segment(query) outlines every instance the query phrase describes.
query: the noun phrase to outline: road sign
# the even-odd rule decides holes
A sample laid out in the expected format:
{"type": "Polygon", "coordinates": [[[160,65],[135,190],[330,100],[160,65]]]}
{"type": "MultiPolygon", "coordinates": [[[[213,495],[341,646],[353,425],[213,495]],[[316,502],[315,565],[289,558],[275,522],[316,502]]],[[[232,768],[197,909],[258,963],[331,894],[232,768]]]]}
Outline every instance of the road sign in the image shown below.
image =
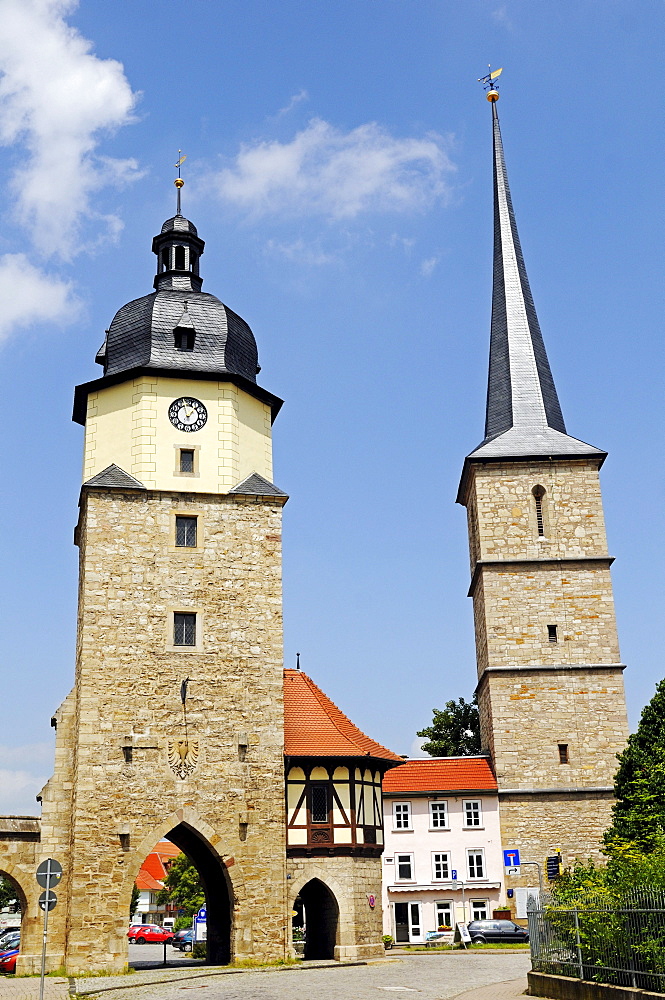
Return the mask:
{"type": "Polygon", "coordinates": [[[520,863],[520,859],[519,850],[510,848],[511,849],[504,849],[503,853],[504,859],[504,867],[508,868],[511,867],[519,867],[520,863]]]}
{"type": "Polygon", "coordinates": [[[57,900],[56,893],[48,889],[46,891],[42,892],[39,898],[39,905],[41,909],[50,911],[56,906],[57,900]]]}
{"type": "Polygon", "coordinates": [[[457,874],[457,870],[453,869],[451,871],[451,880],[456,881],[458,876],[457,874]]]}
{"type": "Polygon", "coordinates": [[[44,889],[48,889],[58,885],[62,877],[63,872],[62,867],[58,861],[49,858],[41,863],[38,868],[36,874],[36,878],[39,885],[44,889]]]}
{"type": "Polygon", "coordinates": [[[521,871],[520,865],[514,865],[505,868],[505,873],[509,876],[519,876],[521,871]]]}

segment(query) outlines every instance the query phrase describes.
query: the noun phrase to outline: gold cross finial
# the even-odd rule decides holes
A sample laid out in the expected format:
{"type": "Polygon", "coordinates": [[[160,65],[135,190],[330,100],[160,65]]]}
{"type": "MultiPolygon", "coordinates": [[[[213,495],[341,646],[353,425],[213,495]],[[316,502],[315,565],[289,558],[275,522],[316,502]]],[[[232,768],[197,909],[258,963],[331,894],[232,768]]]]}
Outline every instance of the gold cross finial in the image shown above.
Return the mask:
{"type": "Polygon", "coordinates": [[[181,215],[181,190],[185,183],[181,176],[181,166],[187,157],[187,154],[182,154],[182,150],[178,149],[179,158],[175,165],[178,171],[178,175],[174,182],[177,190],[177,215],[181,215]]]}

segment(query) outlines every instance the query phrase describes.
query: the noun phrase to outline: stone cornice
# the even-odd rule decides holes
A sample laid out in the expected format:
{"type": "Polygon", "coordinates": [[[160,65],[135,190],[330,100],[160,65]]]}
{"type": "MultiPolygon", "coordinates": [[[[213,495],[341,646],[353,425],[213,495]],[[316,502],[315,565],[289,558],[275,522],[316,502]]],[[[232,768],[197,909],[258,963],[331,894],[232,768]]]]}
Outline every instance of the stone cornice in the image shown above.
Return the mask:
{"type": "Polygon", "coordinates": [[[604,795],[613,796],[614,792],[613,786],[556,786],[535,789],[533,788],[523,788],[503,789],[499,788],[499,797],[510,796],[555,796],[559,795],[564,796],[572,795],[576,796],[597,795],[604,795]]]}
{"type": "Polygon", "coordinates": [[[480,560],[476,562],[467,596],[472,598],[482,571],[485,567],[517,566],[522,565],[553,564],[570,564],[583,562],[590,563],[603,563],[611,566],[615,557],[607,555],[603,556],[582,556],[556,557],[529,557],[509,559],[480,560]]]}

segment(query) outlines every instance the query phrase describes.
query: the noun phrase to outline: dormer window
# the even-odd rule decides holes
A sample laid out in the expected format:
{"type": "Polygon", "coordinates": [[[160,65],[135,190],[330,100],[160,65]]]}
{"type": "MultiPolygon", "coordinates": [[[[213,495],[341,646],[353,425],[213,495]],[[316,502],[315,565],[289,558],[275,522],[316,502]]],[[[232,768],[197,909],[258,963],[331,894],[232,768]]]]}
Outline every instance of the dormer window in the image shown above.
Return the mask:
{"type": "Polygon", "coordinates": [[[195,335],[195,331],[191,328],[175,328],[174,333],[175,349],[182,351],[194,351],[195,335]]]}
{"type": "Polygon", "coordinates": [[[186,265],[185,258],[186,258],[184,246],[179,245],[175,247],[174,260],[174,268],[177,270],[186,270],[186,265]]]}

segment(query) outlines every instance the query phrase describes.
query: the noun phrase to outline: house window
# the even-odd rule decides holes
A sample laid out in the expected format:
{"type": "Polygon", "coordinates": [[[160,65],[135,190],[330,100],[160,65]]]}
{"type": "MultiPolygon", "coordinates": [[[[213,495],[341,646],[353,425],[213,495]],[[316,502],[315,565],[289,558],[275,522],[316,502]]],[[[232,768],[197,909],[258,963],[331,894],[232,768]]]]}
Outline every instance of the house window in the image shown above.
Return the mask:
{"type": "Polygon", "coordinates": [[[185,516],[176,516],[175,521],[175,543],[177,547],[197,547],[197,517],[185,516]]]}
{"type": "Polygon", "coordinates": [[[433,829],[440,829],[448,827],[447,811],[447,803],[444,801],[436,801],[430,803],[430,827],[433,829]]]}
{"type": "Polygon", "coordinates": [[[539,537],[545,537],[545,528],[543,506],[543,501],[546,491],[542,486],[538,485],[531,490],[534,497],[536,519],[537,533],[539,537]]]}
{"type": "Polygon", "coordinates": [[[180,449],[180,473],[194,473],[194,449],[180,449]]]}
{"type": "Polygon", "coordinates": [[[328,805],[328,788],[327,784],[321,783],[313,783],[311,787],[311,819],[312,823],[328,823],[329,808],[328,805]]]}
{"type": "Polygon", "coordinates": [[[568,744],[564,744],[560,743],[562,744],[558,744],[559,760],[560,764],[569,764],[569,751],[568,744]]]}
{"type": "Polygon", "coordinates": [[[471,900],[470,904],[471,920],[480,920],[489,919],[489,913],[488,902],[485,900],[471,900]]]}
{"type": "Polygon", "coordinates": [[[433,880],[446,880],[450,879],[450,856],[448,852],[443,853],[432,853],[432,874],[433,880]]]}
{"type": "Polygon", "coordinates": [[[484,851],[480,849],[467,850],[468,879],[481,879],[485,877],[484,860],[484,851]]]}
{"type": "Polygon", "coordinates": [[[411,829],[411,806],[409,802],[403,802],[401,803],[395,803],[393,808],[394,828],[396,830],[406,830],[411,829]]]}
{"type": "Polygon", "coordinates": [[[436,922],[437,930],[440,931],[447,927],[453,927],[452,908],[452,904],[449,902],[436,902],[435,906],[436,910],[436,922]]]}
{"type": "Polygon", "coordinates": [[[399,881],[406,881],[413,880],[413,854],[396,854],[396,879],[399,881]]]}
{"type": "Polygon", "coordinates": [[[482,808],[480,800],[468,800],[464,802],[465,827],[478,828],[482,826],[482,808]]]}
{"type": "Polygon", "coordinates": [[[174,639],[173,641],[175,646],[196,646],[196,613],[174,613],[174,639]]]}
{"type": "Polygon", "coordinates": [[[547,625],[548,633],[548,641],[551,643],[558,643],[557,625],[547,625]]]}

